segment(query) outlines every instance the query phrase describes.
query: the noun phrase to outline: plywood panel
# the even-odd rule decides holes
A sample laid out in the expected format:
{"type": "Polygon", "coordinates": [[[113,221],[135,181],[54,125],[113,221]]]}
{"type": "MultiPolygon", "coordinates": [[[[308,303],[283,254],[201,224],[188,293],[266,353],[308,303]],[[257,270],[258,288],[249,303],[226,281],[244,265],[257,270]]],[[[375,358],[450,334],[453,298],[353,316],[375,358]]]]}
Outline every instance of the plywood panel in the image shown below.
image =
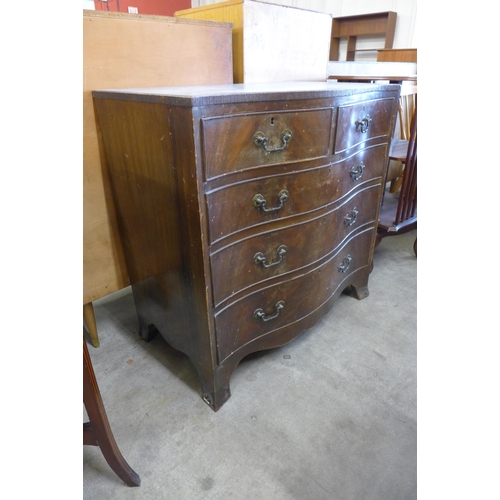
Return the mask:
{"type": "Polygon", "coordinates": [[[243,6],[243,0],[230,0],[225,2],[178,11],[174,14],[176,18],[206,20],[232,23],[233,69],[233,78],[235,83],[240,83],[244,81],[243,44],[244,11],[243,6]]]}
{"type": "Polygon", "coordinates": [[[88,303],[129,285],[129,280],[117,227],[117,221],[106,166],[99,150],[91,92],[95,89],[158,86],[232,83],[232,57],[231,24],[179,19],[162,16],[134,15],[83,10],[83,118],[83,181],[84,279],[83,304],[88,303]]]}
{"type": "Polygon", "coordinates": [[[331,37],[331,14],[306,10],[254,0],[231,0],[177,12],[175,16],[180,18],[209,19],[234,23],[233,42],[234,80],[237,83],[278,82],[295,81],[325,81],[331,37]]]}
{"type": "Polygon", "coordinates": [[[246,83],[300,81],[326,81],[326,69],[329,58],[331,30],[331,16],[326,13],[312,11],[255,1],[246,1],[245,6],[244,35],[244,78],[246,83]]]}

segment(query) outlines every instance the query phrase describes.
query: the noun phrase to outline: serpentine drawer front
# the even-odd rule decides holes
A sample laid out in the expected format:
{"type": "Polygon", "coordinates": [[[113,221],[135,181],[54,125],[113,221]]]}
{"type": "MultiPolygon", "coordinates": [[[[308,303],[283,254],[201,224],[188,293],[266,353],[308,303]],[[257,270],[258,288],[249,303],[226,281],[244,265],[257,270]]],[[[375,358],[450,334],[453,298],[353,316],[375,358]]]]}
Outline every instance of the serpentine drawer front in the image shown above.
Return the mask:
{"type": "Polygon", "coordinates": [[[317,323],[345,289],[359,299],[367,296],[389,144],[395,122],[399,85],[328,83],[249,84],[94,91],[94,105],[112,185],[142,339],[148,340],[158,332],[175,348],[188,355],[200,377],[202,397],[215,412],[230,398],[230,376],[242,358],[253,352],[283,345],[317,323]]]}
{"type": "Polygon", "coordinates": [[[264,336],[272,335],[291,323],[300,321],[315,313],[337,290],[341,284],[349,283],[351,276],[368,265],[368,255],[361,250],[369,245],[372,238],[372,231],[366,230],[362,233],[351,237],[326,263],[297,275],[292,279],[266,287],[247,296],[216,313],[219,364],[233,354],[264,336]]]}
{"type": "Polygon", "coordinates": [[[359,187],[375,178],[379,183],[384,172],[384,164],[388,146],[384,143],[363,149],[342,160],[326,164],[322,161],[318,167],[306,163],[307,168],[301,170],[296,168],[294,173],[287,173],[288,165],[268,170],[260,176],[245,182],[229,183],[206,194],[209,222],[209,229],[211,244],[233,233],[244,230],[251,226],[264,225],[268,222],[318,210],[351,193],[359,187]],[[231,207],[231,216],[227,215],[228,207],[231,207]],[[265,206],[259,205],[265,199],[265,206]]]}
{"type": "Polygon", "coordinates": [[[335,152],[340,152],[368,141],[374,141],[382,139],[386,137],[387,129],[393,119],[392,114],[393,104],[393,100],[389,98],[339,106],[338,115],[338,132],[335,144],[335,152]],[[354,129],[357,133],[352,133],[354,129]]]}
{"type": "Polygon", "coordinates": [[[377,216],[377,205],[380,182],[372,183],[352,195],[341,203],[334,204],[329,211],[323,210],[303,222],[261,232],[247,239],[241,240],[213,254],[211,260],[214,300],[215,305],[239,291],[261,281],[266,280],[279,274],[289,273],[317,261],[335,249],[354,229],[368,225],[372,228],[377,216]]]}
{"type": "Polygon", "coordinates": [[[206,178],[212,178],[230,172],[263,165],[310,159],[328,156],[332,126],[333,108],[313,110],[282,111],[274,113],[249,113],[204,119],[202,123],[202,130],[205,156],[206,178]]]}

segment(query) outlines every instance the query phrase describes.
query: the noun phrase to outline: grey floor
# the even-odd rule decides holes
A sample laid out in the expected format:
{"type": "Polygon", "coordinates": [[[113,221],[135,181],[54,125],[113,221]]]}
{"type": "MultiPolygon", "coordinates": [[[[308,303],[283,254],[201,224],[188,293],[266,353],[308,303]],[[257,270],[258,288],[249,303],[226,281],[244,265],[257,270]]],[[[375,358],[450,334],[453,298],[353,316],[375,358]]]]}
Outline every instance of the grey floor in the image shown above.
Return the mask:
{"type": "Polygon", "coordinates": [[[417,498],[417,262],[413,251],[416,232],[385,238],[375,251],[374,268],[369,281],[370,296],[361,301],[344,295],[317,325],[286,346],[255,354],[243,360],[231,377],[231,398],[216,414],[202,401],[197,376],[188,358],[170,347],[159,335],[150,344],[140,340],[130,288],[97,301],[94,305],[101,346],[89,350],[108,417],[120,450],[132,468],[140,475],[142,483],[138,488],[127,487],[111,470],[97,447],[83,446],[83,498],[89,500],[125,499],[220,500],[412,500],[417,498]]]}

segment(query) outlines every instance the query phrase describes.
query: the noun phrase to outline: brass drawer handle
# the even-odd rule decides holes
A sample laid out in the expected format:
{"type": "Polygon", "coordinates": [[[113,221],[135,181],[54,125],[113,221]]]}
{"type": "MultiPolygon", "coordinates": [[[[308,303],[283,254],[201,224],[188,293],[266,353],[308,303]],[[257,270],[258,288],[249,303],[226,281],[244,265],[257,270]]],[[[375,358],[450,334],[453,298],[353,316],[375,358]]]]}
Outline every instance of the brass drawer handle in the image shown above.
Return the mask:
{"type": "Polygon", "coordinates": [[[347,257],[344,258],[341,265],[338,267],[338,271],[342,273],[344,273],[349,269],[352,259],[352,258],[349,253],[347,256],[347,257]]]}
{"type": "Polygon", "coordinates": [[[263,132],[259,131],[254,134],[253,138],[253,142],[257,147],[261,147],[267,152],[274,152],[281,151],[285,149],[289,143],[292,137],[292,132],[287,128],[282,132],[281,137],[282,144],[280,147],[272,148],[268,148],[269,137],[268,139],[263,132]]]}
{"type": "Polygon", "coordinates": [[[275,304],[275,310],[274,314],[267,316],[261,308],[257,309],[254,313],[254,317],[258,319],[262,319],[262,321],[268,321],[274,319],[278,317],[280,313],[280,310],[284,308],[285,304],[285,302],[281,300],[275,304]]]}
{"type": "Polygon", "coordinates": [[[285,201],[287,201],[289,197],[289,193],[286,189],[282,189],[279,193],[278,197],[279,205],[275,207],[271,208],[266,208],[266,201],[264,197],[260,194],[256,194],[253,199],[253,203],[255,207],[260,208],[264,212],[271,212],[276,211],[282,208],[285,201]]]}
{"type": "Polygon", "coordinates": [[[365,168],[365,166],[363,162],[362,162],[356,167],[352,167],[352,168],[350,172],[351,179],[358,180],[362,177],[363,171],[365,168]]]}
{"type": "Polygon", "coordinates": [[[357,216],[359,213],[358,209],[356,207],[344,216],[344,224],[348,227],[352,226],[355,223],[357,216]]]}
{"type": "Polygon", "coordinates": [[[356,126],[356,131],[360,131],[361,133],[365,133],[368,131],[369,125],[372,120],[369,115],[365,115],[365,117],[360,119],[356,120],[355,124],[356,126]]]}
{"type": "Polygon", "coordinates": [[[268,268],[277,265],[282,262],[283,258],[285,255],[287,251],[287,247],[284,245],[280,245],[277,250],[277,255],[278,253],[279,260],[276,261],[271,263],[267,263],[267,260],[263,253],[261,252],[256,253],[254,257],[254,261],[257,265],[260,264],[265,268],[268,268]]]}

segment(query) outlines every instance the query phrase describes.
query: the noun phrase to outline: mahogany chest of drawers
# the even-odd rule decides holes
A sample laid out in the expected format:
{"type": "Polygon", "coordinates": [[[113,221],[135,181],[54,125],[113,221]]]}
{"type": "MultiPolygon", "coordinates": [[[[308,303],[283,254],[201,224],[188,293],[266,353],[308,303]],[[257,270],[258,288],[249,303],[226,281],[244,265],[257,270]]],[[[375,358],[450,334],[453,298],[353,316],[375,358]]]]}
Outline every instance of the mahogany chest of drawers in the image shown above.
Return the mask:
{"type": "Polygon", "coordinates": [[[158,330],[170,345],[188,355],[201,378],[202,397],[216,412],[230,397],[229,377],[243,357],[256,351],[283,345],[317,323],[344,290],[348,289],[359,299],[366,298],[390,139],[393,130],[399,94],[399,85],[313,83],[249,84],[94,91],[94,105],[118,212],[118,218],[142,337],[146,340],[158,330]]]}

